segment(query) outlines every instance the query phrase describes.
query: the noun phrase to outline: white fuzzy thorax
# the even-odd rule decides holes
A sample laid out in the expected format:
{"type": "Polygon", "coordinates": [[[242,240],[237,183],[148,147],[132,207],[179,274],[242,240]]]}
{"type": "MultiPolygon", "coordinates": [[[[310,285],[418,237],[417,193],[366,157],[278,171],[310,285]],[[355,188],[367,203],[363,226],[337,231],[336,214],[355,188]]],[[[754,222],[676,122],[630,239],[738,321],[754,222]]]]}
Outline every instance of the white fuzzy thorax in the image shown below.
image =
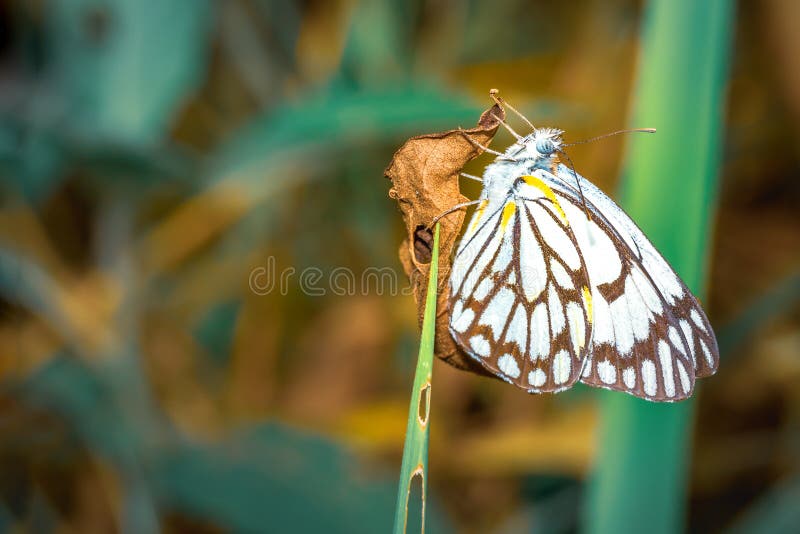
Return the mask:
{"type": "Polygon", "coordinates": [[[496,203],[502,203],[513,186],[516,179],[522,176],[531,174],[538,168],[550,170],[556,152],[561,146],[563,142],[561,138],[562,131],[554,128],[539,128],[520,139],[505,150],[504,155],[506,159],[498,156],[492,163],[487,166],[483,176],[484,184],[481,199],[488,199],[491,208],[496,203]],[[549,154],[538,152],[537,145],[546,141],[551,142],[555,150],[549,154]]]}

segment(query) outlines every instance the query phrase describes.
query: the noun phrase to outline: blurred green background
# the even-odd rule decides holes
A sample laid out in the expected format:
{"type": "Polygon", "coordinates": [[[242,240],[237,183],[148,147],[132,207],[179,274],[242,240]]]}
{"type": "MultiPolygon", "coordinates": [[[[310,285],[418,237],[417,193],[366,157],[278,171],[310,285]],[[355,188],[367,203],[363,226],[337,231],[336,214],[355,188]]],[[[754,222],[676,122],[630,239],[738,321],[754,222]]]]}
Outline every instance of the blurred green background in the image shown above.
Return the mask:
{"type": "MultiPolygon", "coordinates": [[[[385,532],[390,529],[419,332],[413,299],[399,291],[336,287],[336,273],[388,268],[405,284],[396,253],[405,231],[382,170],[407,136],[474,124],[492,87],[539,125],[560,126],[573,141],[625,127],[636,104],[637,75],[659,69],[638,69],[647,1],[313,0],[1,0],[0,25],[0,532],[385,532]],[[269,292],[251,282],[269,271],[292,274],[269,292]],[[306,268],[320,269],[319,281],[299,279],[306,268]],[[303,283],[322,287],[324,296],[303,291],[303,283]]],[[[720,108],[721,173],[706,205],[713,222],[708,248],[703,300],[718,336],[722,358],[719,375],[700,382],[685,456],[673,470],[689,469],[676,498],[685,504],[674,524],[689,531],[790,532],[800,524],[800,102],[800,4],[791,0],[740,3],[722,29],[732,40],[720,108]]],[[[428,532],[572,532],[591,528],[592,514],[584,514],[598,455],[601,396],[584,386],[557,396],[530,396],[498,381],[470,375],[435,362],[431,418],[428,532]]],[[[569,150],[577,169],[609,193],[616,192],[629,140],[619,136],[569,150]]],[[[688,22],[671,36],[677,44],[708,37],[688,22]]],[[[673,157],[714,152],[695,143],[673,157]]],[[[641,486],[637,507],[660,494],[641,486]]],[[[487,156],[470,163],[466,171],[480,175],[487,156]]],[[[494,146],[505,146],[511,138],[501,131],[494,146]]],[[[463,184],[471,199],[480,192],[474,184],[463,184]]],[[[628,463],[626,468],[649,471],[652,465],[628,463]]]]}

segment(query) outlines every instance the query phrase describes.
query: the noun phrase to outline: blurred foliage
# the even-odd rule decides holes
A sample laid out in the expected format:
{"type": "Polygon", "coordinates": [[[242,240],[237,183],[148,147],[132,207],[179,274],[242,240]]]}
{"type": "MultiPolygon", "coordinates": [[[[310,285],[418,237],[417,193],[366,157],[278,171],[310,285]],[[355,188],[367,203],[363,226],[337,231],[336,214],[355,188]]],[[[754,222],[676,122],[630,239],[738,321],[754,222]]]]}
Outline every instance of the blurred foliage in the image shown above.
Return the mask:
{"type": "MultiPolygon", "coordinates": [[[[450,0],[444,2],[231,0],[4,0],[0,7],[0,529],[39,532],[385,531],[390,528],[418,330],[411,296],[358,290],[357,295],[302,292],[300,272],[319,267],[328,283],[335,268],[388,267],[401,273],[395,254],[404,230],[381,171],[407,136],[475,123],[491,86],[538,123],[560,126],[572,141],[616,129],[626,123],[643,6],[636,0],[557,2],[450,0]],[[269,267],[292,276],[265,295],[250,290],[251,273],[269,267]]],[[[716,231],[711,246],[707,307],[723,348],[721,372],[705,383],[697,402],[691,478],[686,495],[690,530],[776,531],[793,524],[800,427],[800,320],[796,283],[800,257],[800,104],[798,4],[790,0],[739,4],[727,111],[716,231]]],[[[430,439],[428,529],[435,532],[573,532],[595,450],[596,396],[583,387],[558,396],[530,397],[504,385],[439,365],[430,439]]],[[[577,146],[569,153],[579,170],[607,191],[614,191],[624,138],[577,146]]],[[[465,170],[480,175],[484,157],[465,170]]],[[[465,184],[465,195],[476,197],[475,184],[465,184]]]]}
{"type": "MultiPolygon", "coordinates": [[[[725,102],[732,39],[733,3],[727,0],[698,3],[691,0],[649,1],[643,22],[642,51],[636,85],[633,118],[636,124],[658,124],[658,143],[631,139],[621,187],[621,203],[694,293],[704,298],[711,222],[714,218],[720,166],[720,149],[724,135],[722,112],[725,102]],[[686,37],[676,42],[673,35],[685,29],[686,37]],[[679,185],[672,179],[681,176],[679,185]]],[[[693,399],[674,405],[650,403],[626,396],[604,394],[596,469],[587,503],[586,531],[598,533],[670,533],[685,529],[685,493],[693,399]]],[[[703,387],[698,380],[696,392],[703,387]]]]}

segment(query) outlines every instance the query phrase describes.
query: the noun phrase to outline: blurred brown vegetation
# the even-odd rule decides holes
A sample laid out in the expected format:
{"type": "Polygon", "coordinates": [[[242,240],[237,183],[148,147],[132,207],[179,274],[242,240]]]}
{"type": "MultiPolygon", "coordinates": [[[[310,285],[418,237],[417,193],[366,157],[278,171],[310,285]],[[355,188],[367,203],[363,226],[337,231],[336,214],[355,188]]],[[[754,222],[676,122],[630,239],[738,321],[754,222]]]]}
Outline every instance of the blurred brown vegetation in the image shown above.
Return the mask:
{"type": "MultiPolygon", "coordinates": [[[[108,532],[128,527],[180,532],[241,530],[235,505],[216,513],[174,497],[158,472],[178,443],[218,448],[234,459],[252,458],[233,438],[272,421],[350,452],[362,468],[347,471],[359,483],[384,474],[392,485],[400,457],[418,332],[415,304],[409,295],[308,296],[291,280],[286,294],[257,295],[248,288],[250,273],[273,257],[278,268],[363,269],[388,266],[402,273],[395,251],[405,232],[381,171],[405,137],[475,123],[491,86],[538,123],[559,126],[574,141],[626,125],[641,9],[639,2],[416,2],[409,9],[399,3],[233,0],[189,8],[175,1],[175,18],[186,9],[205,9],[201,43],[190,53],[199,64],[163,113],[164,131],[153,126],[142,139],[83,131],[83,118],[64,112],[51,71],[61,68],[52,15],[71,1],[0,2],[0,104],[3,121],[0,226],[3,267],[0,300],[0,490],[3,526],[27,531],[108,532]],[[383,119],[379,111],[413,96],[380,96],[416,84],[415,98],[458,102],[450,115],[430,113],[413,120],[383,119]],[[95,377],[61,405],[58,377],[78,375],[78,368],[95,377]]],[[[800,306],[800,43],[798,3],[772,0],[739,6],[707,309],[720,339],[721,371],[700,388],[692,468],[690,529],[711,532],[747,520],[800,474],[800,306]]],[[[584,479],[592,463],[596,422],[595,395],[585,387],[557,396],[531,397],[501,383],[435,363],[430,452],[431,488],[438,511],[460,532],[574,531],[584,479]]],[[[571,157],[582,174],[613,193],[625,142],[620,136],[573,148],[571,157]]],[[[112,9],[84,12],[78,31],[94,35],[120,31],[112,9]]],[[[154,53],[170,53],[173,36],[167,23],[158,35],[154,53]]],[[[464,171],[480,175],[487,156],[470,163],[464,171]]],[[[268,469],[275,460],[262,456],[253,471],[268,469]]],[[[464,194],[475,199],[477,186],[464,183],[464,194]]],[[[501,131],[494,146],[510,141],[501,131]]]]}

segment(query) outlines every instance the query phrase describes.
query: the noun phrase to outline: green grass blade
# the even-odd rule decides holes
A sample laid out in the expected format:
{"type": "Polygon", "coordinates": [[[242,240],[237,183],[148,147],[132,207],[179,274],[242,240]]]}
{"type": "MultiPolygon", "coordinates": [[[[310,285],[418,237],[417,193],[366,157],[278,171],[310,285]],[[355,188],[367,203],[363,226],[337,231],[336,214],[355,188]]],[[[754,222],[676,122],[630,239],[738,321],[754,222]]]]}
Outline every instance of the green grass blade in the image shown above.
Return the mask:
{"type": "Polygon", "coordinates": [[[394,534],[405,534],[408,517],[408,505],[411,488],[415,476],[419,476],[422,485],[421,489],[422,507],[421,529],[424,533],[425,521],[425,504],[427,493],[427,460],[432,369],[433,362],[438,270],[438,259],[439,227],[438,222],[434,230],[434,238],[428,285],[419,354],[410,404],[395,514],[394,534]]]}
{"type": "MultiPolygon", "coordinates": [[[[715,201],[725,92],[733,19],[733,1],[653,0],[647,3],[633,125],[658,128],[656,136],[632,136],[622,187],[622,204],[694,292],[702,297],[709,232],[715,201]]],[[[675,404],[654,404],[616,393],[602,394],[602,414],[596,470],[590,483],[584,530],[593,533],[647,532],[651,534],[683,531],[692,401],[675,404]]]]}

